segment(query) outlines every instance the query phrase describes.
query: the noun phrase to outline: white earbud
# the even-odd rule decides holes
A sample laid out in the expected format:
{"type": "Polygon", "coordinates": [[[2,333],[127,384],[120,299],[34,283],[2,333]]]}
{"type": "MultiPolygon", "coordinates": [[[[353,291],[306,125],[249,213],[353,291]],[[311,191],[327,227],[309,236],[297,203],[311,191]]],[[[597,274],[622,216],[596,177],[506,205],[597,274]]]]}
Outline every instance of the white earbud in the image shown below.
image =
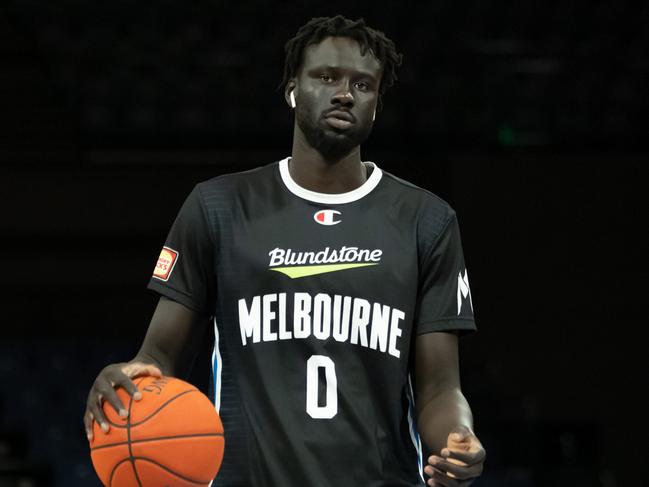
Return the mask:
{"type": "Polygon", "coordinates": [[[375,121],[376,113],[376,108],[373,113],[372,121],[375,121]]]}
{"type": "Polygon", "coordinates": [[[291,107],[294,108],[296,108],[296,103],[294,93],[294,91],[291,91],[290,94],[291,107]]]}

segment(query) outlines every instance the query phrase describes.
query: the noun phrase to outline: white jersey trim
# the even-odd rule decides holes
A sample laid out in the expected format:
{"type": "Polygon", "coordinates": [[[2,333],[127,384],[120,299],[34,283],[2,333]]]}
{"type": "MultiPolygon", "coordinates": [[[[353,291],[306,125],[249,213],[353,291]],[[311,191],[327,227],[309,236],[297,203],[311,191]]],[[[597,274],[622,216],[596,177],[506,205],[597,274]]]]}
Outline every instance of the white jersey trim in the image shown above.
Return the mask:
{"type": "Polygon", "coordinates": [[[290,156],[279,162],[279,168],[282,180],[289,191],[299,197],[313,202],[325,204],[339,204],[350,203],[358,200],[370,193],[378,184],[382,177],[382,172],[378,166],[374,163],[369,161],[363,163],[374,168],[369,178],[359,187],[349,192],[333,194],[321,193],[309,190],[298,185],[292,178],[289,171],[289,164],[290,156]]]}

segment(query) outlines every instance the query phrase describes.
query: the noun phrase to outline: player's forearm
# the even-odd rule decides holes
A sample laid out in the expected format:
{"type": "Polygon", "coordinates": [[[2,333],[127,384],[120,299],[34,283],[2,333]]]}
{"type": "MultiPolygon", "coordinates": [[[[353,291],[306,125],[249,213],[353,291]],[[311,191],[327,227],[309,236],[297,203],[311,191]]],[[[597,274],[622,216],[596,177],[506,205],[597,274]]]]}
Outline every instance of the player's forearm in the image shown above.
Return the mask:
{"type": "Polygon", "coordinates": [[[417,424],[420,435],[429,452],[437,454],[446,446],[448,434],[458,425],[464,425],[473,430],[473,418],[469,404],[459,388],[453,388],[441,392],[423,404],[417,406],[417,424]]]}
{"type": "Polygon", "coordinates": [[[183,379],[187,379],[193,365],[196,353],[196,347],[195,340],[185,339],[178,337],[176,339],[162,340],[159,337],[147,335],[144,341],[134,360],[156,365],[164,375],[176,377],[183,379]]]}
{"type": "Polygon", "coordinates": [[[141,348],[131,362],[141,362],[156,365],[165,376],[176,376],[176,364],[159,351],[149,350],[141,348]]]}
{"type": "Polygon", "coordinates": [[[191,370],[198,346],[205,320],[189,309],[180,304],[165,298],[161,298],[155,311],[145,338],[135,360],[156,364],[164,374],[185,379],[191,370]]]}

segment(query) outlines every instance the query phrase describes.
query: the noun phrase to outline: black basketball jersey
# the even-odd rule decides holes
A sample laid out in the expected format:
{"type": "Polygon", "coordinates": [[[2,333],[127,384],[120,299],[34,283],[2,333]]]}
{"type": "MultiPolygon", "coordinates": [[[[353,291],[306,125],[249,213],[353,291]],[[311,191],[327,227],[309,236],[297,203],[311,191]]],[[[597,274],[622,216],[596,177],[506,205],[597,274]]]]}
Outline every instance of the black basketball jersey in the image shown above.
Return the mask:
{"type": "Polygon", "coordinates": [[[286,487],[391,487],[423,485],[422,462],[430,452],[423,452],[415,422],[411,352],[418,335],[431,332],[474,329],[473,308],[456,215],[449,205],[431,193],[383,171],[373,163],[364,163],[371,173],[363,186],[343,194],[321,194],[301,188],[290,178],[288,158],[254,170],[220,176],[197,185],[189,195],[171,229],[148,287],[202,314],[214,317],[213,399],[225,428],[225,452],[222,467],[213,485],[217,487],[253,486],[286,487]]]}

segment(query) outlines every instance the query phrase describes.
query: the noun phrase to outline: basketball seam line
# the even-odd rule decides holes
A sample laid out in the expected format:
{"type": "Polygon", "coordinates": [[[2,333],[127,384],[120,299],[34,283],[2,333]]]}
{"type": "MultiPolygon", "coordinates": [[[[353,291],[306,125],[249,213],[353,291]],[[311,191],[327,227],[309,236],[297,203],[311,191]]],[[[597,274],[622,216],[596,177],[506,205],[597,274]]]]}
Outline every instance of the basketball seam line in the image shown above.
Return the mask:
{"type": "MultiPolygon", "coordinates": [[[[139,487],[143,487],[139,477],[135,463],[135,461],[132,450],[131,441],[131,414],[132,406],[134,399],[131,395],[129,403],[129,413],[127,421],[127,437],[129,454],[129,458],[134,472],[135,478],[137,482],[139,487]]],[[[138,386],[139,384],[145,379],[143,379],[138,382],[138,386]]]]}
{"type": "MultiPolygon", "coordinates": [[[[146,457],[136,456],[138,457],[133,457],[133,460],[138,460],[145,461],[149,462],[174,475],[186,481],[200,485],[204,485],[206,483],[200,480],[196,480],[176,472],[169,468],[150,458],[146,457]]],[[[206,481],[209,483],[210,480],[206,481]]]]}
{"type": "MultiPolygon", "coordinates": [[[[129,453],[129,457],[117,463],[112,470],[109,479],[109,486],[112,487],[112,482],[115,472],[119,466],[126,461],[130,461],[139,487],[143,487],[138,475],[134,460],[143,460],[148,461],[188,482],[199,484],[199,485],[204,483],[179,474],[159,463],[147,457],[136,457],[132,455],[131,438],[131,432],[130,431],[132,426],[137,426],[145,422],[154,416],[175,399],[190,392],[200,392],[196,389],[192,389],[184,391],[169,399],[156,410],[146,417],[136,423],[131,423],[131,410],[134,399],[131,395],[129,402],[129,412],[126,426],[116,424],[109,420],[107,421],[115,427],[127,430],[127,442],[129,453]]],[[[138,385],[145,379],[143,378],[135,384],[138,385]]],[[[105,445],[102,447],[113,446],[111,445],[105,445]]],[[[147,441],[145,440],[140,440],[136,442],[147,441]]],[[[216,436],[223,436],[221,433],[216,436]]]]}
{"type": "MultiPolygon", "coordinates": [[[[138,444],[146,442],[161,440],[178,439],[184,438],[199,437],[222,437],[225,435],[222,433],[197,433],[195,434],[190,434],[173,436],[159,437],[150,438],[135,440],[130,441],[131,444],[138,444]]],[[[93,447],[92,446],[91,451],[117,446],[125,445],[129,443],[128,439],[127,441],[114,443],[93,447]]]]}
{"type": "MultiPolygon", "coordinates": [[[[153,416],[159,412],[171,402],[177,398],[185,394],[192,392],[200,392],[196,389],[189,389],[191,390],[184,391],[171,398],[161,405],[158,409],[154,411],[148,416],[142,419],[136,423],[132,423],[131,426],[138,426],[144,422],[148,420],[153,416]]],[[[119,429],[126,429],[128,426],[118,424],[113,422],[107,418],[107,422],[112,426],[119,429]]],[[[130,413],[128,422],[130,422],[130,413]]]]}
{"type": "MultiPolygon", "coordinates": [[[[112,482],[115,472],[119,466],[126,461],[131,461],[134,469],[135,469],[134,464],[131,459],[132,459],[132,453],[130,443],[130,430],[128,426],[130,422],[130,414],[133,398],[131,395],[129,402],[129,418],[127,421],[127,440],[126,444],[128,445],[129,453],[129,457],[117,463],[113,468],[110,475],[108,485],[112,487],[112,482]]],[[[120,428],[124,428],[123,426],[117,425],[108,420],[109,423],[120,428]]],[[[144,379],[140,379],[135,385],[139,385],[144,379]]],[[[136,474],[136,478],[139,484],[139,479],[137,479],[137,472],[136,474]]],[[[138,486],[142,487],[141,484],[138,486]]]]}
{"type": "Polygon", "coordinates": [[[126,458],[120,461],[116,464],[111,472],[111,474],[109,480],[109,487],[112,487],[112,482],[114,475],[115,472],[119,466],[125,462],[131,461],[131,458],[129,457],[126,458]]]}

